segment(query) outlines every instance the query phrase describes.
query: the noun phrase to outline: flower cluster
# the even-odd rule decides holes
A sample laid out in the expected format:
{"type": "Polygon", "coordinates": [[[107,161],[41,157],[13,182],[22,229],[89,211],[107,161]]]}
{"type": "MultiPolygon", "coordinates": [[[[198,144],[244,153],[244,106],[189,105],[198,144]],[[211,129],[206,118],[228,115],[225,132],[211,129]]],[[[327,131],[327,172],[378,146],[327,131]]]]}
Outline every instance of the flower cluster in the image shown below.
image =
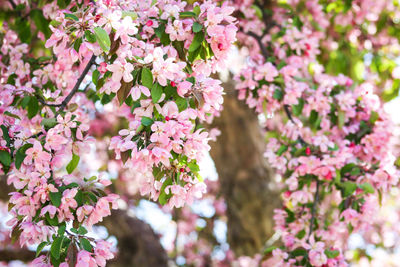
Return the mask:
{"type": "MultiPolygon", "coordinates": [[[[319,45],[323,34],[314,30],[314,26],[304,17],[283,21],[281,29],[273,29],[265,34],[267,38],[245,26],[241,30],[240,41],[246,43],[252,42],[258,48],[250,51],[248,64],[236,78],[239,98],[245,100],[248,105],[267,117],[276,117],[273,121],[267,119],[265,126],[270,132],[265,156],[282,177],[286,188],[282,195],[284,208],[276,211],[274,217],[276,231],[280,233],[283,247],[272,247],[266,252],[273,252],[269,260],[265,261],[266,266],[348,266],[343,255],[348,235],[352,232],[366,229],[369,224],[369,218],[376,210],[379,200],[379,196],[398,183],[399,173],[394,164],[395,158],[391,149],[392,125],[390,120],[383,110],[378,96],[374,94],[374,86],[370,81],[357,85],[349,78],[343,75],[333,76],[326,74],[322,66],[316,63],[316,56],[320,54],[319,45]]],[[[308,10],[321,27],[329,25],[317,1],[307,1],[308,10]]],[[[251,19],[258,20],[255,13],[245,12],[246,8],[242,6],[241,10],[251,19]]]]}

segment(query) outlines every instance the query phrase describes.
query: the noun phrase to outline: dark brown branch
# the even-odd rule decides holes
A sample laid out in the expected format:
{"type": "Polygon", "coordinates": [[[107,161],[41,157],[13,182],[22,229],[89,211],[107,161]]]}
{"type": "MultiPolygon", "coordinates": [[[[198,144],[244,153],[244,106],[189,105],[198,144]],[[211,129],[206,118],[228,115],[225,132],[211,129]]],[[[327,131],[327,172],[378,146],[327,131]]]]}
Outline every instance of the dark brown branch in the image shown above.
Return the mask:
{"type": "Polygon", "coordinates": [[[255,39],[256,39],[256,40],[265,59],[266,59],[270,56],[268,51],[267,50],[265,46],[262,42],[262,36],[260,36],[252,32],[247,32],[247,34],[255,39]]]}
{"type": "Polygon", "coordinates": [[[36,97],[38,101],[39,102],[43,105],[45,106],[54,107],[59,107],[62,105],[60,104],[55,104],[44,102],[46,101],[39,96],[36,96],[36,97]]]}
{"type": "Polygon", "coordinates": [[[11,249],[1,249],[0,252],[0,261],[10,262],[11,261],[19,260],[24,262],[28,262],[33,260],[34,258],[35,260],[35,252],[31,251],[27,249],[15,249],[9,248],[11,249]]]}
{"type": "Polygon", "coordinates": [[[59,110],[58,108],[58,113],[64,109],[68,104],[78,90],[82,82],[86,76],[94,62],[95,62],[96,56],[94,55],[93,54],[89,61],[79,78],[76,83],[74,87],[61,104],[59,110]]]}
{"type": "MultiPolygon", "coordinates": [[[[294,121],[293,117],[289,108],[289,105],[285,104],[284,106],[284,110],[288,118],[292,123],[296,125],[295,121],[294,121]]],[[[298,138],[301,144],[307,146],[308,146],[310,145],[306,142],[305,142],[303,138],[299,135],[298,138]]]]}
{"type": "Polygon", "coordinates": [[[16,10],[17,5],[11,0],[9,0],[9,2],[14,10],[15,8],[16,10]]]}

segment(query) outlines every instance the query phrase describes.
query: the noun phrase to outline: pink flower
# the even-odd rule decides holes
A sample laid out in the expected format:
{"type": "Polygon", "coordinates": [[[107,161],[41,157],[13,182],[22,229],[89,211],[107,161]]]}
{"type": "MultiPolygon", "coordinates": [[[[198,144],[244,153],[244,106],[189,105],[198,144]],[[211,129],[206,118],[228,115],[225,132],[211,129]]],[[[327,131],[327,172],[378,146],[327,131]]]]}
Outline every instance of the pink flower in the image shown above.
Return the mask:
{"type": "Polygon", "coordinates": [[[53,150],[57,151],[63,148],[63,144],[64,146],[68,141],[66,138],[59,134],[58,133],[57,129],[53,128],[49,130],[46,137],[46,142],[44,147],[48,150],[53,150]]]}
{"type": "Polygon", "coordinates": [[[34,161],[36,166],[37,165],[48,165],[51,159],[51,155],[43,150],[42,146],[39,141],[35,140],[33,145],[34,146],[26,150],[26,156],[24,160],[24,164],[28,165],[32,164],[32,161],[34,161]]]}
{"type": "Polygon", "coordinates": [[[59,131],[64,132],[65,136],[67,137],[71,137],[71,128],[76,128],[76,122],[72,120],[72,114],[73,113],[67,112],[64,118],[60,115],[57,116],[57,122],[59,123],[55,128],[59,131]]]}
{"type": "Polygon", "coordinates": [[[77,257],[77,262],[75,266],[76,267],[96,267],[98,266],[95,259],[93,257],[91,253],[85,250],[80,250],[77,257]]]}
{"type": "Polygon", "coordinates": [[[187,81],[182,81],[184,82],[180,82],[177,87],[177,92],[179,96],[184,97],[185,97],[185,94],[191,89],[192,85],[193,84],[187,81]]]}
{"type": "Polygon", "coordinates": [[[101,62],[98,68],[98,70],[101,74],[105,74],[107,71],[107,63],[105,62],[101,62]]]}
{"type": "Polygon", "coordinates": [[[147,87],[140,85],[139,85],[132,87],[132,88],[130,92],[131,96],[134,101],[138,100],[141,96],[142,92],[145,96],[149,97],[151,94],[150,95],[150,91],[147,87]]]}
{"type": "Polygon", "coordinates": [[[107,66],[107,70],[111,71],[113,73],[112,76],[112,80],[115,82],[120,82],[122,78],[125,82],[130,82],[134,79],[131,72],[135,69],[134,68],[132,64],[125,61],[125,59],[121,60],[120,59],[116,59],[113,64],[111,64],[107,66]]]}
{"type": "Polygon", "coordinates": [[[106,266],[106,260],[108,260],[114,258],[114,254],[110,251],[112,244],[108,242],[101,240],[97,242],[96,241],[96,245],[94,253],[95,253],[95,259],[97,264],[102,267],[106,266]]]}

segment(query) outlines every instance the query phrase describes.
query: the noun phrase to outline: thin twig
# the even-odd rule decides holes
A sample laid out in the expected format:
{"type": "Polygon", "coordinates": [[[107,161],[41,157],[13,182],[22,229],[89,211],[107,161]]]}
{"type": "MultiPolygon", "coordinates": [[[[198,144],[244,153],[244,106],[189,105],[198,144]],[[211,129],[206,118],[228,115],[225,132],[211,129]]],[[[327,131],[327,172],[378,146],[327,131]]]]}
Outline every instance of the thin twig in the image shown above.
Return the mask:
{"type": "Polygon", "coordinates": [[[262,41],[262,36],[260,36],[252,32],[247,32],[247,34],[255,39],[256,39],[256,40],[265,59],[267,59],[269,57],[269,53],[266,48],[262,41]]]}
{"type": "Polygon", "coordinates": [[[315,196],[314,195],[314,200],[311,212],[310,226],[309,228],[308,241],[310,237],[313,230],[313,226],[315,221],[316,212],[316,208],[319,201],[319,190],[320,182],[321,181],[317,180],[315,196]]]}
{"type": "Polygon", "coordinates": [[[55,104],[44,102],[46,101],[39,96],[36,96],[38,101],[39,102],[43,105],[45,106],[54,107],[59,107],[62,105],[60,104],[55,104]]]}
{"type": "Polygon", "coordinates": [[[16,10],[17,5],[11,0],[9,0],[9,2],[14,10],[15,8],[16,10]]]}
{"type": "Polygon", "coordinates": [[[96,56],[94,55],[93,54],[89,61],[79,78],[76,83],[74,87],[64,100],[62,102],[57,112],[58,113],[62,111],[67,105],[71,99],[72,99],[76,92],[78,92],[80,85],[86,76],[90,69],[92,65],[95,62],[96,56]]]}
{"type": "MultiPolygon", "coordinates": [[[[285,104],[284,106],[284,110],[287,116],[292,123],[296,125],[296,124],[293,118],[289,108],[289,105],[285,104]]],[[[299,135],[298,138],[301,144],[305,146],[309,146],[310,145],[306,142],[305,142],[303,138],[299,135]]]]}

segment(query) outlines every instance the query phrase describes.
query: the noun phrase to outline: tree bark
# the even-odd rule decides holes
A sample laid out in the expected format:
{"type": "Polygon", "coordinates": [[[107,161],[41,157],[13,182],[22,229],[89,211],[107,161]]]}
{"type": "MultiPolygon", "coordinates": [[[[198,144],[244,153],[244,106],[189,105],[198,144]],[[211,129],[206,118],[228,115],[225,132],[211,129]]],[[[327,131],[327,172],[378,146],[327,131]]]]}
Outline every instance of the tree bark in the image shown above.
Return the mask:
{"type": "Polygon", "coordinates": [[[233,81],[224,84],[226,94],[224,98],[224,108],[221,116],[215,119],[212,126],[218,128],[221,132],[216,141],[211,144],[211,155],[215,163],[221,186],[221,191],[227,203],[228,231],[228,241],[231,249],[235,252],[236,256],[245,255],[253,255],[261,251],[265,243],[273,234],[273,210],[280,206],[279,194],[274,187],[272,171],[268,166],[263,155],[266,145],[265,140],[256,113],[243,102],[238,100],[233,81]]]}
{"type": "Polygon", "coordinates": [[[111,216],[105,218],[104,225],[107,229],[110,235],[114,235],[117,239],[119,252],[115,259],[107,263],[107,266],[114,267],[138,266],[147,267],[168,267],[168,257],[165,251],[162,247],[159,241],[159,236],[157,236],[149,225],[139,219],[129,216],[124,210],[115,210],[111,216]]]}

